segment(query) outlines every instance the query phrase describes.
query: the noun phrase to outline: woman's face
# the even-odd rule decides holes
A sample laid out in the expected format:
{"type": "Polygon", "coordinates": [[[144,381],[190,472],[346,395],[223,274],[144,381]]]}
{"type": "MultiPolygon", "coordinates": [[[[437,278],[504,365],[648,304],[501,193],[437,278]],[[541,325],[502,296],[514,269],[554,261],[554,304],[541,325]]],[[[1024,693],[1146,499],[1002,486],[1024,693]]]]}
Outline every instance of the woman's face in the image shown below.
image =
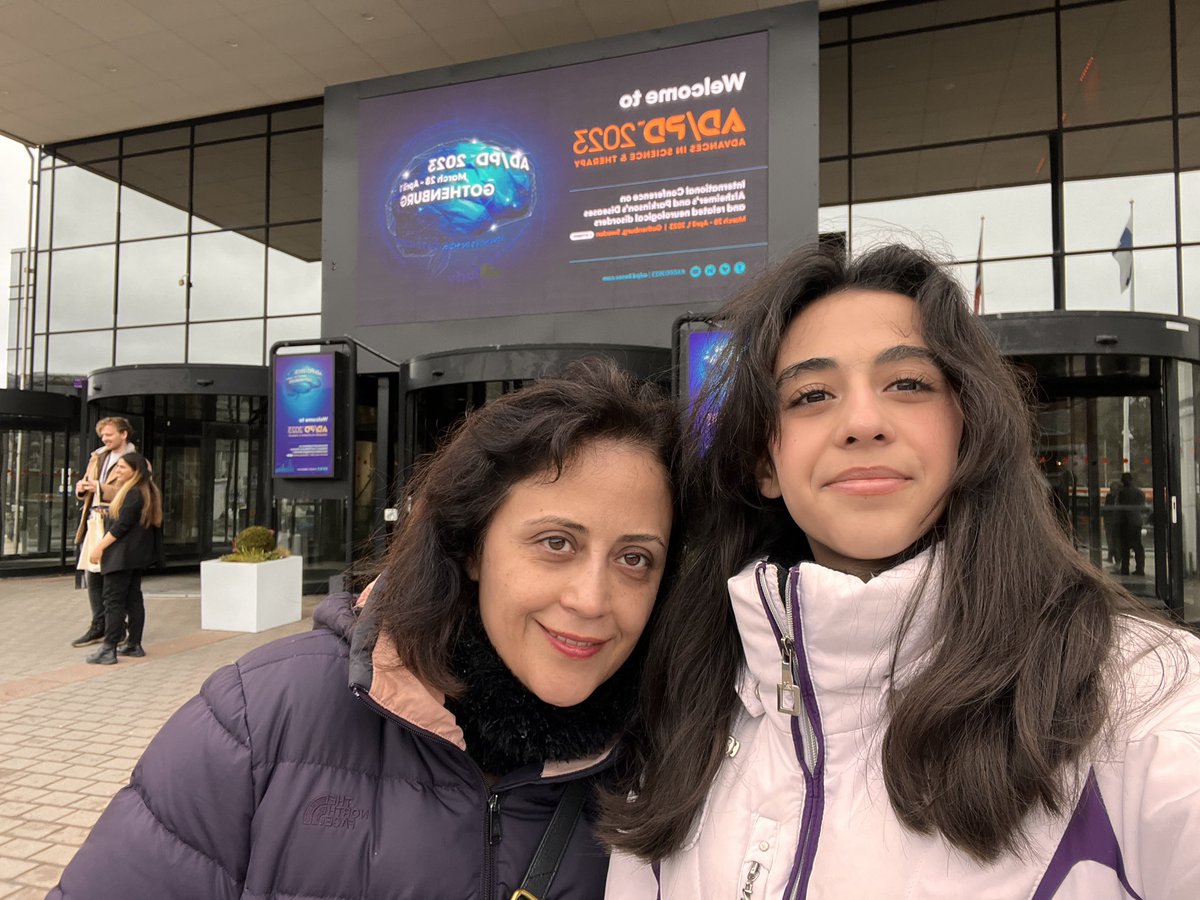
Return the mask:
{"type": "Polygon", "coordinates": [[[585,446],[552,482],[542,475],[516,482],[490,521],[477,559],[471,564],[469,575],[478,582],[481,616],[488,638],[505,664],[525,687],[546,703],[566,708],[584,701],[620,668],[636,646],[653,607],[664,567],[672,522],[671,495],[665,468],[651,452],[631,444],[603,441],[585,446]]]}
{"type": "Polygon", "coordinates": [[[817,563],[868,578],[889,558],[905,550],[929,530],[941,514],[955,470],[963,422],[957,400],[920,334],[915,301],[900,294],[850,289],[815,301],[795,318],[786,331],[774,366],[779,402],[779,434],[763,466],[759,486],[764,497],[782,498],[791,516],[807,536],[817,563]]]}
{"type": "Polygon", "coordinates": [[[114,465],[112,471],[113,475],[113,479],[118,485],[122,485],[134,476],[134,470],[122,457],[114,465]]]}

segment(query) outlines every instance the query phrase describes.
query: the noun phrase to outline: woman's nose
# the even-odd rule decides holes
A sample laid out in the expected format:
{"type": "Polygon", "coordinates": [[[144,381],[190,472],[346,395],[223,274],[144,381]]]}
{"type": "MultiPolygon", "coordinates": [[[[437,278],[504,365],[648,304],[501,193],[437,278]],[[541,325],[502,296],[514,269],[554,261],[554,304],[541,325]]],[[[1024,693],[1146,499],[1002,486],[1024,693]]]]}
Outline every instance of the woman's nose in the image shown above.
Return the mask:
{"type": "Polygon", "coordinates": [[[581,616],[588,617],[596,617],[602,615],[608,608],[610,597],[610,590],[606,560],[589,560],[587,565],[579,567],[573,574],[563,592],[562,605],[581,616]]]}

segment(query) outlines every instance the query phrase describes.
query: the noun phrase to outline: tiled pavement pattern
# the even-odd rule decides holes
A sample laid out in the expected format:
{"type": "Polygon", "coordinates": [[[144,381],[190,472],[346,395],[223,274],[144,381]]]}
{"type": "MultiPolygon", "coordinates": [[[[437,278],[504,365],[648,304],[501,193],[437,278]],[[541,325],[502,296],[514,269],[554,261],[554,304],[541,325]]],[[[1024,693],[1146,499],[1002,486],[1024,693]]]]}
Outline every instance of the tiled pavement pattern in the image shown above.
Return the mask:
{"type": "MultiPolygon", "coordinates": [[[[86,630],[89,616],[85,591],[74,591],[72,576],[0,578],[0,900],[42,900],[114,793],[127,782],[131,769],[149,741],[171,713],[196,692],[203,680],[217,667],[272,639],[312,628],[310,618],[257,635],[199,630],[199,575],[148,576],[143,585],[147,609],[144,659],[122,659],[116,666],[87,665],[83,658],[96,648],[70,648],[70,641],[86,630]]],[[[304,612],[307,617],[320,597],[305,597],[304,612]]]]}

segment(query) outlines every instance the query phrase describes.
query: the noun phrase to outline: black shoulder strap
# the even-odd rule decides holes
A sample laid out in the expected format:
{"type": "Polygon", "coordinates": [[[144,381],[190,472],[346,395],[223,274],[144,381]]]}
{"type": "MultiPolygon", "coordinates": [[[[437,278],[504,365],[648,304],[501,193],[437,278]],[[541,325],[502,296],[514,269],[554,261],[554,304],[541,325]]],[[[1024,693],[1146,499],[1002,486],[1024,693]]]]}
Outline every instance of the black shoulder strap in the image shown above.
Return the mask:
{"type": "Polygon", "coordinates": [[[520,887],[512,896],[511,900],[544,900],[564,855],[567,845],[579,818],[590,786],[590,779],[578,779],[568,783],[561,796],[551,820],[536,851],[520,887]]]}

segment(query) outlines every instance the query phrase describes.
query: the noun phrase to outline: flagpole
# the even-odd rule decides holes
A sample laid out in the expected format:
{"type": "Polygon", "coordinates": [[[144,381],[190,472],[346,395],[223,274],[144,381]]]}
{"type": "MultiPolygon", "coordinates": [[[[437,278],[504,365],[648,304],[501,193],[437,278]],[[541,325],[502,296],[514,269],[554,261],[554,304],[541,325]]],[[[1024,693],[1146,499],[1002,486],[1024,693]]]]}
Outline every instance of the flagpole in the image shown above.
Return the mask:
{"type": "Polygon", "coordinates": [[[974,296],[974,311],[975,315],[981,315],[983,311],[984,297],[983,287],[982,256],[985,217],[981,216],[980,221],[980,229],[977,253],[977,259],[974,296]]]}
{"type": "Polygon", "coordinates": [[[1134,265],[1134,259],[1132,245],[1133,226],[1134,204],[1134,200],[1132,197],[1129,202],[1130,209],[1129,218],[1129,226],[1131,237],[1130,260],[1130,295],[1129,308],[1131,312],[1135,310],[1135,288],[1134,265]]]}

